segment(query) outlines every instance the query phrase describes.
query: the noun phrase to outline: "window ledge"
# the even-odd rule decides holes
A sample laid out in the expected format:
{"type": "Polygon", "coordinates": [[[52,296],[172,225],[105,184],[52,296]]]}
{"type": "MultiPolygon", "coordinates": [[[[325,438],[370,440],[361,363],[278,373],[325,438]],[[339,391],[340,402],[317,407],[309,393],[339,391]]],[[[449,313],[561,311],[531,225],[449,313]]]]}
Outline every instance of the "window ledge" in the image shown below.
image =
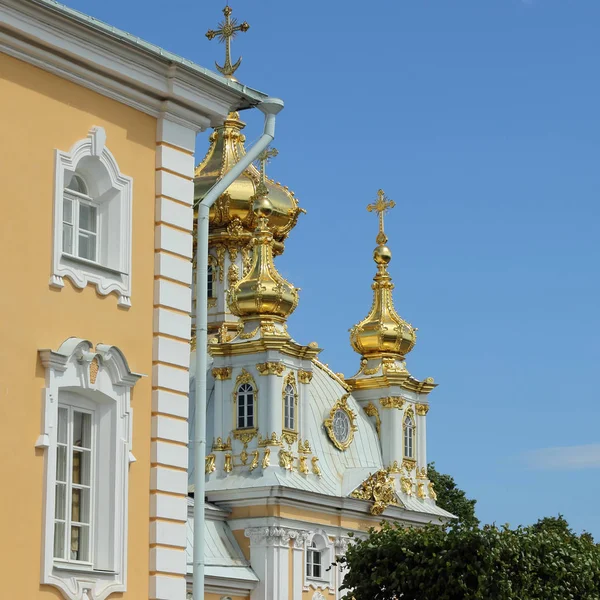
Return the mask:
{"type": "Polygon", "coordinates": [[[81,573],[85,573],[93,575],[104,575],[113,576],[119,574],[115,571],[109,570],[102,570],[94,569],[91,564],[84,564],[55,561],[52,568],[62,571],[67,571],[81,573]]]}
{"type": "Polygon", "coordinates": [[[61,257],[65,260],[71,261],[85,265],[99,270],[118,275],[128,275],[123,271],[109,267],[108,267],[100,263],[87,259],[63,252],[61,257]]]}

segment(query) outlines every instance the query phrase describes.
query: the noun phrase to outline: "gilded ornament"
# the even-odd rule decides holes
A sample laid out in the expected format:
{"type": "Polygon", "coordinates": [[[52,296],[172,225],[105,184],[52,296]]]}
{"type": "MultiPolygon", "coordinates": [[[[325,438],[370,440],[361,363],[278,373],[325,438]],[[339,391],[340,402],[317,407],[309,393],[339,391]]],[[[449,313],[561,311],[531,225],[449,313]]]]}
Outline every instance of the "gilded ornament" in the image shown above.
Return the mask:
{"type": "Polygon", "coordinates": [[[399,505],[394,487],[394,481],[385,470],[381,470],[372,475],[355,490],[350,497],[373,502],[373,505],[370,510],[371,514],[376,515],[381,515],[389,505],[395,506],[399,505]]]}
{"type": "Polygon", "coordinates": [[[426,467],[423,467],[420,469],[417,468],[417,478],[420,479],[427,479],[428,475],[427,476],[427,471],[426,467]]]}
{"type": "Polygon", "coordinates": [[[233,433],[234,438],[238,440],[246,447],[258,434],[257,430],[254,428],[248,430],[244,429],[235,430],[233,433]]]}
{"type": "Polygon", "coordinates": [[[434,489],[434,485],[431,481],[428,485],[429,497],[434,500],[437,500],[437,494],[434,489]]]}
{"type": "Polygon", "coordinates": [[[211,298],[207,298],[207,307],[209,308],[213,308],[217,306],[217,298],[215,297],[209,297],[211,298]]]}
{"type": "Polygon", "coordinates": [[[224,321],[219,328],[218,337],[218,342],[222,344],[227,343],[232,340],[232,336],[229,335],[227,325],[224,321]]]}
{"type": "Polygon", "coordinates": [[[213,377],[217,380],[230,380],[232,372],[232,367],[216,367],[212,369],[212,373],[213,377]]]}
{"type": "Polygon", "coordinates": [[[281,438],[283,442],[284,442],[289,446],[293,445],[296,441],[298,437],[298,436],[297,432],[285,431],[282,434],[281,438]]]}
{"type": "Polygon", "coordinates": [[[302,454],[299,458],[299,470],[302,474],[306,474],[305,475],[309,473],[309,468],[307,462],[307,457],[303,455],[302,454]]]}
{"type": "Polygon", "coordinates": [[[425,484],[423,483],[418,483],[418,489],[417,494],[418,498],[423,499],[425,499],[427,496],[425,489],[425,484]]]}
{"type": "Polygon", "coordinates": [[[226,247],[223,245],[217,245],[215,248],[217,256],[217,266],[219,274],[219,281],[222,282],[224,281],[224,269],[225,257],[226,247]]]}
{"type": "MultiPolygon", "coordinates": [[[[234,217],[227,226],[227,231],[228,235],[232,238],[238,238],[242,236],[244,230],[240,217],[234,217]]],[[[236,260],[234,258],[230,260],[236,260]]]]}
{"type": "Polygon", "coordinates": [[[293,455],[289,452],[285,450],[281,449],[279,452],[279,466],[287,470],[292,471],[293,469],[293,455]]]}
{"type": "Polygon", "coordinates": [[[231,264],[228,271],[228,284],[231,288],[231,286],[236,284],[239,280],[239,269],[237,265],[235,264],[231,264]]]}
{"type": "Polygon", "coordinates": [[[240,454],[240,459],[242,464],[245,465],[247,464],[248,458],[248,454],[246,450],[246,446],[245,445],[241,453],[240,454]]]}
{"type": "Polygon", "coordinates": [[[91,384],[95,384],[99,370],[99,360],[97,356],[95,356],[91,362],[89,367],[90,381],[91,384]]]}
{"type": "Polygon", "coordinates": [[[205,457],[205,474],[209,474],[213,473],[216,469],[215,460],[216,458],[214,454],[210,454],[205,457]]]}
{"type": "Polygon", "coordinates": [[[262,438],[259,433],[258,445],[259,447],[276,446],[282,446],[282,441],[277,436],[276,432],[273,432],[270,437],[262,438]]]}
{"type": "Polygon", "coordinates": [[[427,404],[416,404],[416,409],[417,415],[422,416],[428,415],[427,414],[429,410],[429,405],[427,404]]]}
{"type": "Polygon", "coordinates": [[[263,458],[262,463],[262,468],[265,469],[269,467],[270,465],[270,455],[271,451],[270,448],[266,448],[263,458]]]}
{"type": "Polygon", "coordinates": [[[311,371],[304,370],[300,370],[299,372],[298,370],[298,381],[301,383],[305,384],[309,384],[312,380],[313,374],[311,371]]]}
{"type": "Polygon", "coordinates": [[[312,448],[311,450],[310,442],[307,440],[304,441],[304,444],[301,439],[298,442],[298,452],[300,453],[304,453],[308,454],[312,453],[312,448]]]}
{"type": "Polygon", "coordinates": [[[244,246],[241,251],[242,253],[243,272],[243,276],[246,276],[249,271],[252,264],[252,259],[251,250],[249,246],[244,246]]]}
{"type": "Polygon", "coordinates": [[[276,335],[277,331],[273,322],[262,322],[260,325],[261,334],[264,336],[271,335],[276,335]]]}
{"type": "Polygon", "coordinates": [[[215,63],[219,72],[226,77],[233,79],[233,75],[239,67],[241,63],[241,56],[233,65],[231,62],[231,40],[236,37],[238,32],[247,32],[251,26],[245,21],[238,25],[237,19],[231,17],[232,10],[228,5],[222,10],[226,20],[219,23],[219,29],[215,30],[208,30],[206,36],[210,41],[217,36],[221,42],[225,43],[225,61],[223,67],[215,63]]]}
{"type": "MultiPolygon", "coordinates": [[[[260,326],[260,325],[255,328],[256,329],[249,331],[251,332],[243,333],[239,333],[239,338],[243,340],[251,339],[252,338],[256,336],[259,330],[260,326]]],[[[241,331],[243,331],[243,325],[242,323],[238,324],[240,325],[241,331]]]]}
{"type": "Polygon", "coordinates": [[[412,470],[416,468],[416,460],[408,458],[404,458],[402,461],[402,466],[407,472],[411,472],[412,470]]]}
{"type": "Polygon", "coordinates": [[[317,342],[315,341],[311,341],[308,345],[309,348],[317,348],[319,347],[317,342]]]}
{"type": "Polygon", "coordinates": [[[410,496],[414,495],[413,494],[413,484],[411,479],[406,477],[402,477],[404,478],[401,478],[401,486],[402,492],[410,496]]]}
{"type": "MultiPolygon", "coordinates": [[[[329,368],[327,364],[320,363],[315,357],[312,362],[322,370],[325,372],[333,379],[343,387],[346,391],[350,392],[351,390],[350,386],[342,379],[329,368]]],[[[316,345],[315,348],[319,348],[316,345]]]]}
{"type": "Polygon", "coordinates": [[[391,396],[389,397],[383,397],[379,399],[379,401],[382,407],[388,409],[401,409],[404,405],[405,401],[402,397],[398,396],[391,396]]]}
{"type": "Polygon", "coordinates": [[[312,457],[311,461],[312,463],[312,473],[320,477],[322,476],[321,470],[318,463],[319,459],[316,457],[312,457]]]}
{"type": "Polygon", "coordinates": [[[228,453],[225,455],[224,470],[226,473],[230,473],[233,469],[233,464],[232,455],[228,453]]]}
{"type": "Polygon", "coordinates": [[[341,399],[337,401],[331,410],[329,418],[324,421],[324,425],[330,438],[333,443],[339,450],[344,451],[352,444],[354,433],[358,429],[356,425],[356,415],[348,406],[348,400],[350,393],[344,395],[341,399]]]}
{"type": "MultiPolygon", "coordinates": [[[[227,246],[230,262],[234,262],[237,258],[239,251],[238,247],[235,245],[231,243],[230,242],[227,246]]],[[[234,265],[230,265],[229,273],[231,270],[231,266],[233,266],[234,265]]]]}
{"type": "Polygon", "coordinates": [[[388,472],[391,473],[397,474],[402,472],[402,468],[398,461],[394,461],[387,469],[388,472]]]}
{"type": "Polygon", "coordinates": [[[280,362],[267,362],[263,363],[256,364],[257,370],[261,376],[273,375],[282,376],[285,370],[285,365],[280,362]]]}
{"type": "Polygon", "coordinates": [[[377,408],[372,402],[368,402],[370,403],[364,407],[365,413],[370,417],[375,417],[375,422],[376,432],[380,438],[381,432],[381,419],[377,408]]]}
{"type": "Polygon", "coordinates": [[[224,443],[221,437],[217,437],[213,443],[212,450],[215,451],[223,451],[232,450],[231,438],[230,435],[224,443]]]}
{"type": "Polygon", "coordinates": [[[255,470],[258,466],[259,462],[259,451],[257,450],[252,453],[252,461],[250,465],[249,470],[251,471],[255,470]]]}

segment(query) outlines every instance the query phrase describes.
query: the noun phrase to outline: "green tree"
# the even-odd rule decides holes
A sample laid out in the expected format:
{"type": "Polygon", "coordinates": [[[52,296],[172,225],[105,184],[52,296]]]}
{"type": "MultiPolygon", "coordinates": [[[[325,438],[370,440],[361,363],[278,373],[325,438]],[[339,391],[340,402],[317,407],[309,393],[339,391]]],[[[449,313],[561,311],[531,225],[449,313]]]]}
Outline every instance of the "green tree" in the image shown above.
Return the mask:
{"type": "Polygon", "coordinates": [[[453,514],[457,517],[457,524],[464,525],[470,527],[478,527],[480,523],[475,514],[475,505],[477,501],[473,499],[468,499],[464,491],[458,488],[452,476],[444,474],[440,474],[435,468],[435,463],[431,462],[428,466],[428,478],[433,482],[437,495],[437,505],[453,514]]]}
{"type": "Polygon", "coordinates": [[[423,528],[407,528],[399,524],[383,524],[379,531],[371,530],[368,537],[351,545],[342,561],[348,570],[342,589],[350,590],[344,600],[538,600],[600,600],[600,546],[594,544],[589,535],[576,536],[560,519],[543,519],[534,526],[513,529],[486,525],[480,529],[463,525],[444,527],[430,525],[423,528]]]}

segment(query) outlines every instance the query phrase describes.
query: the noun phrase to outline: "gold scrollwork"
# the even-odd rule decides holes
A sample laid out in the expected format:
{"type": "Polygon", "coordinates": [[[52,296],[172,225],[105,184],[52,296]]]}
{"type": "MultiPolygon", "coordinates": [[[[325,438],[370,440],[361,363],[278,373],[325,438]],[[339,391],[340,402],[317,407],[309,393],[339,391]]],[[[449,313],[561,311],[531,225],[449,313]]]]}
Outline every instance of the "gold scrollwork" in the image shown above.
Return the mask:
{"type": "Polygon", "coordinates": [[[231,473],[233,469],[233,461],[232,456],[229,452],[225,455],[224,470],[227,473],[231,473]]]}
{"type": "Polygon", "coordinates": [[[262,469],[267,469],[270,465],[270,455],[271,451],[270,448],[266,448],[263,458],[262,463],[262,469]]]}
{"type": "Polygon", "coordinates": [[[370,510],[371,514],[376,515],[381,515],[389,505],[395,506],[399,505],[394,487],[394,481],[385,470],[381,470],[372,475],[357,488],[351,495],[354,498],[374,502],[370,510]]]}
{"type": "Polygon", "coordinates": [[[292,471],[293,469],[293,455],[289,452],[285,450],[281,449],[278,454],[279,458],[279,466],[287,470],[292,471]]]}
{"type": "Polygon", "coordinates": [[[217,298],[213,297],[207,299],[207,307],[209,308],[213,308],[217,306],[217,298]]]}
{"type": "Polygon", "coordinates": [[[212,373],[213,377],[217,380],[230,380],[232,372],[232,367],[217,367],[212,369],[212,373]]]}
{"type": "Polygon", "coordinates": [[[311,382],[313,375],[312,371],[303,370],[299,370],[298,373],[298,381],[303,384],[308,384],[311,382]]]}
{"type": "Polygon", "coordinates": [[[217,256],[217,265],[219,273],[219,281],[222,282],[224,281],[224,268],[226,248],[224,245],[218,244],[215,249],[217,256]]]}
{"type": "Polygon", "coordinates": [[[253,330],[249,332],[245,333],[243,333],[243,323],[240,322],[240,327],[241,331],[239,334],[239,338],[243,340],[251,339],[251,338],[255,337],[259,330],[260,326],[261,325],[258,326],[253,330]]]}
{"type": "Polygon", "coordinates": [[[286,443],[289,446],[293,445],[296,441],[298,437],[298,433],[296,432],[288,431],[284,431],[281,436],[282,441],[286,443]]]}
{"type": "Polygon", "coordinates": [[[380,438],[381,432],[381,419],[377,408],[371,401],[364,409],[367,416],[375,418],[375,422],[376,432],[380,438]]]}
{"type": "Polygon", "coordinates": [[[252,461],[250,465],[249,470],[251,471],[255,470],[258,466],[259,462],[259,452],[260,451],[256,450],[252,453],[252,461]]]}
{"type": "Polygon", "coordinates": [[[379,399],[379,401],[382,407],[388,409],[401,409],[404,405],[405,401],[402,397],[398,396],[390,396],[388,397],[383,397],[379,399]]]}
{"type": "Polygon", "coordinates": [[[261,376],[273,375],[282,376],[285,369],[285,365],[280,362],[267,362],[263,363],[260,363],[256,365],[257,370],[261,376]]]}
{"type": "Polygon", "coordinates": [[[428,475],[427,476],[427,471],[426,467],[423,467],[420,469],[417,468],[417,478],[420,479],[427,479],[428,475]]]}
{"type": "Polygon", "coordinates": [[[234,438],[238,440],[246,447],[258,434],[257,429],[253,428],[254,429],[235,430],[233,433],[234,438]]]}
{"type": "Polygon", "coordinates": [[[215,460],[216,458],[214,454],[210,454],[205,457],[205,474],[209,474],[214,472],[216,469],[215,460]]]}
{"type": "Polygon", "coordinates": [[[387,469],[389,473],[400,473],[402,472],[402,468],[398,461],[394,461],[387,469]]]}
{"type": "Polygon", "coordinates": [[[90,365],[89,369],[90,377],[90,382],[91,384],[95,384],[99,370],[99,361],[98,356],[95,356],[91,362],[90,365]]]}
{"type": "MultiPolygon", "coordinates": [[[[231,264],[228,270],[228,286],[230,287],[236,284],[239,280],[239,267],[235,264],[231,264]]],[[[231,248],[230,250],[230,256],[231,254],[231,248]]]]}
{"type": "Polygon", "coordinates": [[[331,410],[329,418],[324,421],[324,425],[330,438],[333,443],[339,450],[344,451],[351,445],[354,437],[354,432],[358,430],[356,423],[356,414],[348,406],[347,401],[351,394],[345,394],[341,399],[337,401],[331,410]],[[345,414],[349,421],[347,436],[345,439],[338,439],[334,430],[334,421],[336,414],[339,411],[345,414]]]}
{"type": "Polygon", "coordinates": [[[306,439],[303,443],[301,439],[298,442],[298,452],[300,453],[304,453],[308,454],[312,453],[312,448],[311,450],[310,442],[306,439]]]}
{"type": "Polygon", "coordinates": [[[412,496],[413,494],[413,483],[411,479],[406,477],[402,477],[401,480],[401,486],[403,493],[408,494],[406,495],[412,496]]]}
{"type": "Polygon", "coordinates": [[[416,409],[417,415],[422,416],[428,415],[427,414],[429,410],[429,405],[427,404],[416,404],[416,409]]]}
{"type": "Polygon", "coordinates": [[[427,497],[425,490],[425,484],[420,482],[418,484],[418,490],[417,494],[418,498],[423,499],[427,497]]]}
{"type": "Polygon", "coordinates": [[[321,470],[318,463],[319,461],[318,457],[312,457],[311,461],[312,465],[312,472],[319,477],[323,476],[322,475],[321,470]]]}
{"type": "Polygon", "coordinates": [[[222,437],[217,437],[213,443],[212,450],[215,451],[232,451],[231,437],[229,436],[224,444],[222,437]]]}
{"type": "Polygon", "coordinates": [[[416,459],[404,458],[402,461],[402,467],[408,471],[409,472],[416,468],[416,459]]]}

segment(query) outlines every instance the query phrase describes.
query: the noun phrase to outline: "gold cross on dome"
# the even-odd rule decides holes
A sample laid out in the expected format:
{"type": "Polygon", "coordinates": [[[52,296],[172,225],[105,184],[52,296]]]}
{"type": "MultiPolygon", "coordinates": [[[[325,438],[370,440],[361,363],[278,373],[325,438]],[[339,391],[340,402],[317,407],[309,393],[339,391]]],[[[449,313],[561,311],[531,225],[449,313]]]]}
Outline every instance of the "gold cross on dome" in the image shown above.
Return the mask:
{"type": "Polygon", "coordinates": [[[387,241],[387,237],[384,232],[384,214],[386,211],[395,207],[395,201],[388,199],[383,190],[378,190],[378,195],[377,199],[374,203],[367,206],[367,210],[370,212],[377,211],[379,218],[379,232],[376,239],[378,244],[385,244],[387,241]]]}
{"type": "Polygon", "coordinates": [[[260,169],[260,176],[259,185],[257,189],[257,194],[267,194],[268,192],[266,186],[266,166],[270,159],[276,157],[278,154],[278,150],[274,148],[271,149],[267,148],[258,155],[258,160],[260,164],[259,171],[260,169]]]}
{"type": "Polygon", "coordinates": [[[250,27],[248,23],[244,21],[239,26],[237,19],[231,18],[232,10],[228,5],[222,10],[225,16],[225,20],[219,23],[219,30],[210,30],[206,33],[206,37],[210,40],[218,36],[221,43],[225,43],[225,48],[226,52],[224,65],[222,67],[215,62],[216,67],[220,73],[226,77],[233,79],[233,75],[240,65],[242,58],[240,57],[235,64],[231,64],[231,40],[235,37],[238,32],[246,32],[250,27]]]}

